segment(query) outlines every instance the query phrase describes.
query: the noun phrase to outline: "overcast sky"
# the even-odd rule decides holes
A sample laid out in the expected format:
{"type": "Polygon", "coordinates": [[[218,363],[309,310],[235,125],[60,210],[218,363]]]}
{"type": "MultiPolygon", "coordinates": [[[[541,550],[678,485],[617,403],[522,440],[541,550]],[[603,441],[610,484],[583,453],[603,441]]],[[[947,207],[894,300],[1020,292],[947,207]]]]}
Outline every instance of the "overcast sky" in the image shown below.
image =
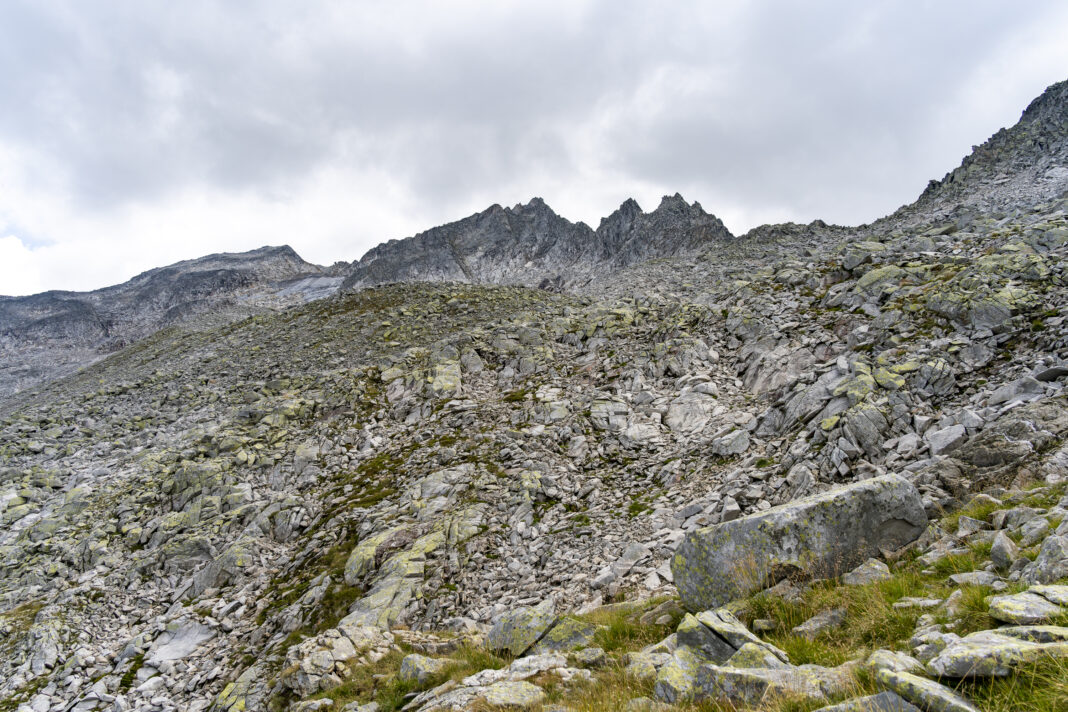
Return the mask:
{"type": "Polygon", "coordinates": [[[289,243],[306,259],[320,263],[357,259],[372,245],[468,215],[495,203],[512,205],[540,195],[563,216],[592,224],[632,196],[647,210],[676,190],[720,217],[735,234],[765,222],[825,220],[848,225],[871,221],[916,198],[930,178],[940,178],[997,129],[1015,123],[1024,107],[1048,85],[1068,77],[1068,2],[1045,2],[742,2],[556,1],[414,2],[59,0],[2,0],[0,21],[0,295],[101,287],[127,279],[142,270],[209,253],[289,243]]]}

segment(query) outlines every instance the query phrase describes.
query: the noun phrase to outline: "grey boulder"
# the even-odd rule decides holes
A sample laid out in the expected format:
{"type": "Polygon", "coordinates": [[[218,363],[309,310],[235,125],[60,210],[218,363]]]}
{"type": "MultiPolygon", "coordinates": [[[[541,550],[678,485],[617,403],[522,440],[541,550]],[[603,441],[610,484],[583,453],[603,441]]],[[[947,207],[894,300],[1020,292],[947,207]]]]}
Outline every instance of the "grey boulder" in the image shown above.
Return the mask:
{"type": "Polygon", "coordinates": [[[690,610],[711,609],[772,585],[789,576],[833,577],[884,551],[896,550],[918,538],[928,524],[920,494],[914,485],[899,475],[886,475],[834,489],[756,514],[688,533],[671,561],[671,568],[683,605],[690,610]]]}

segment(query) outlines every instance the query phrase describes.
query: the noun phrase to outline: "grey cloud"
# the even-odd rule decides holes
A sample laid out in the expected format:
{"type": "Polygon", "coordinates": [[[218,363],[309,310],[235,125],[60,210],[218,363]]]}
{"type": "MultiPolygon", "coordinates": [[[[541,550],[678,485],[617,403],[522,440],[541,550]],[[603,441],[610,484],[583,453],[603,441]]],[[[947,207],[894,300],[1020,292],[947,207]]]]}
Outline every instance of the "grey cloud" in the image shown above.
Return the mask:
{"type": "Polygon", "coordinates": [[[578,13],[521,4],[479,13],[426,2],[415,33],[396,23],[379,32],[359,29],[382,10],[380,3],[115,3],[83,2],[6,3],[0,11],[0,91],[17,110],[0,113],[0,140],[29,147],[63,166],[74,197],[90,208],[105,211],[129,201],[146,202],[189,186],[271,192],[338,160],[388,173],[426,201],[457,202],[533,170],[563,176],[582,172],[569,148],[570,131],[587,131],[602,163],[618,172],[621,181],[696,186],[707,209],[716,210],[708,195],[760,212],[760,205],[785,205],[800,215],[847,203],[834,218],[860,221],[896,207],[886,196],[916,195],[926,179],[952,167],[936,163],[924,141],[933,117],[994,45],[1056,3],[1032,4],[1028,14],[1001,3],[918,4],[849,2],[749,4],[590,2],[578,13]],[[708,78],[708,86],[666,94],[667,105],[649,108],[635,97],[653,76],[674,78],[676,74],[708,78]],[[360,9],[338,18],[337,7],[360,9]]]}

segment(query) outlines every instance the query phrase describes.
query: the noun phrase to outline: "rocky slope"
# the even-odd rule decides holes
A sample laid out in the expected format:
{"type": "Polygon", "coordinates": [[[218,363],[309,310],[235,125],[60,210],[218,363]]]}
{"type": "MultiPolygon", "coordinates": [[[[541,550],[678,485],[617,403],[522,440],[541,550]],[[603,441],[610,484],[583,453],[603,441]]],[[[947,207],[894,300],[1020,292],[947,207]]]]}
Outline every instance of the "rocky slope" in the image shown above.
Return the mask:
{"type": "MultiPolygon", "coordinates": [[[[350,291],[212,327],[177,323],[67,377],[0,401],[0,710],[182,710],[355,709],[374,700],[381,710],[497,707],[648,708],[706,698],[744,706],[768,691],[808,710],[850,697],[891,693],[925,708],[972,710],[964,697],[992,701],[998,676],[1063,663],[1068,537],[1064,524],[1068,421],[1068,195],[1054,195],[1026,161],[1012,210],[943,195],[938,207],[855,229],[824,224],[768,226],[734,240],[700,209],[672,198],[648,216],[628,204],[594,231],[565,222],[539,203],[491,211],[391,246],[357,265],[350,291]],[[879,520],[870,505],[844,503],[888,482],[902,515],[879,520]],[[729,553],[728,593],[714,593],[705,552],[722,554],[722,536],[740,544],[729,553]],[[868,560],[856,572],[840,551],[814,568],[819,541],[853,541],[868,560]],[[653,228],[671,236],[672,256],[646,261],[638,235],[653,228]],[[811,515],[812,498],[858,514],[847,522],[811,515]],[[755,521],[775,523],[778,539],[745,543],[755,521]],[[541,250],[508,257],[509,233],[538,244],[541,250]],[[512,280],[567,286],[560,292],[499,283],[512,280]],[[398,277],[433,281],[355,287],[398,277]],[[1006,619],[1026,603],[1035,615],[1006,619]],[[581,268],[560,273],[568,253],[581,268]]],[[[1045,702],[988,709],[1059,709],[1056,684],[1041,682],[1045,702]]]]}
{"type": "Polygon", "coordinates": [[[244,253],[211,255],[144,272],[123,284],[84,293],[54,291],[23,297],[0,297],[0,397],[67,374],[160,329],[209,316],[213,325],[263,310],[300,301],[302,297],[321,297],[335,290],[339,281],[333,272],[305,262],[289,247],[266,247],[244,253]]]}

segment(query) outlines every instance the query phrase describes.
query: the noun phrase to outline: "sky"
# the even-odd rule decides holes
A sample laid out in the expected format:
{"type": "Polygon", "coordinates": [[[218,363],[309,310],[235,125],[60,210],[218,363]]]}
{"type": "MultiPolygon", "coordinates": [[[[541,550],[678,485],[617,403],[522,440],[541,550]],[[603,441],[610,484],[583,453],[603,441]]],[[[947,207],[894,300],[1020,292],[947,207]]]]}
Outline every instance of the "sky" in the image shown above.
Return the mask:
{"type": "Polygon", "coordinates": [[[574,0],[404,1],[3,0],[0,17],[0,294],[19,295],[54,289],[86,290],[120,282],[153,267],[216,252],[289,244],[307,260],[323,264],[357,259],[373,245],[469,215],[496,203],[509,206],[540,196],[563,217],[595,226],[630,196],[651,211],[663,195],[678,192],[716,215],[737,235],[761,223],[820,219],[845,225],[869,222],[916,198],[931,178],[940,178],[997,129],[1014,124],[1030,100],[1068,75],[1068,2],[848,0],[797,2],[574,0]]]}

